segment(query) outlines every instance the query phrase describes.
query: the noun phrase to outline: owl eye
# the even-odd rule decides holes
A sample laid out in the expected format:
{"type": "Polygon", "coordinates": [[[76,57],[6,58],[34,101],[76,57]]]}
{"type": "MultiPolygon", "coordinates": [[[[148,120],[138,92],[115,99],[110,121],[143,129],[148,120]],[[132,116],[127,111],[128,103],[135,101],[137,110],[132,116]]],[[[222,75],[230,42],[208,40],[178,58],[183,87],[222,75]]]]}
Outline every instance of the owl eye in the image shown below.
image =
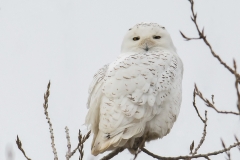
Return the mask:
{"type": "Polygon", "coordinates": [[[140,38],[141,37],[133,37],[133,41],[138,41],[140,38]]]}
{"type": "Polygon", "coordinates": [[[153,39],[160,39],[162,37],[160,36],[153,36],[153,39]]]}

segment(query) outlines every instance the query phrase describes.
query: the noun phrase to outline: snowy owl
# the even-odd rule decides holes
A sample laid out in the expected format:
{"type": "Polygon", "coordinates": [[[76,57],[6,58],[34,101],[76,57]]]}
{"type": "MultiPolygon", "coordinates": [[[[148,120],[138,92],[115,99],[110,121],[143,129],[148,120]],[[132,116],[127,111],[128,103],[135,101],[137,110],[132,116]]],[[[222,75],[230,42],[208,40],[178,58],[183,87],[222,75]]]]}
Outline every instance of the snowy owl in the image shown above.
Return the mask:
{"type": "Polygon", "coordinates": [[[150,141],[159,138],[161,138],[169,133],[179,113],[182,97],[182,86],[183,64],[177,53],[170,36],[165,28],[155,23],[140,23],[129,29],[123,40],[119,57],[111,63],[102,67],[95,75],[89,89],[89,96],[87,105],[89,109],[85,122],[94,135],[91,150],[93,155],[97,155],[107,150],[111,150],[120,147],[128,148],[133,153],[143,141],[150,141]]]}

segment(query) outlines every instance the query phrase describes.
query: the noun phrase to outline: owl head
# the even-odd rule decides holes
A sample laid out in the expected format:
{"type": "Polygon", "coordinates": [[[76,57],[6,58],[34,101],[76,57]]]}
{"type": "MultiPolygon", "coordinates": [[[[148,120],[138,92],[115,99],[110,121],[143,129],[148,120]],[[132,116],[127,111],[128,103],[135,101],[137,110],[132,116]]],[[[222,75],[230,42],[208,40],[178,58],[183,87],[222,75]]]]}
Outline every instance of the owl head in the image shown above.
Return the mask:
{"type": "Polygon", "coordinates": [[[141,24],[137,24],[128,30],[123,40],[121,49],[121,53],[134,52],[144,52],[158,50],[169,50],[173,52],[176,52],[174,45],[169,34],[164,27],[161,26],[156,23],[139,23],[141,24]]]}

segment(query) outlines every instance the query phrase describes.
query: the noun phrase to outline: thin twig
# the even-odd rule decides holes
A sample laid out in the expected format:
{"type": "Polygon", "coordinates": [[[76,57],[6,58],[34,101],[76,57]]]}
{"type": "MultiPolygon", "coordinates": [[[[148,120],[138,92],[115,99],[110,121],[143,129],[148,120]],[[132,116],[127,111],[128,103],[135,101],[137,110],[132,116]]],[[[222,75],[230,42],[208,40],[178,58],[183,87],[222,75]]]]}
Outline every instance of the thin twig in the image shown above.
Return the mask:
{"type": "Polygon", "coordinates": [[[118,153],[122,152],[125,148],[119,147],[121,148],[118,148],[113,151],[107,155],[102,158],[101,160],[108,160],[112,158],[118,154],[118,153]]]}
{"type": "Polygon", "coordinates": [[[19,149],[23,154],[24,156],[27,160],[31,160],[32,159],[28,158],[23,148],[22,149],[22,144],[20,139],[19,138],[17,134],[17,138],[16,143],[19,149]]]}
{"type": "Polygon", "coordinates": [[[69,131],[68,127],[65,127],[66,136],[68,144],[67,146],[68,148],[68,152],[66,154],[66,159],[68,160],[74,155],[77,150],[79,150],[80,154],[80,155],[79,159],[81,160],[83,157],[84,153],[83,149],[84,145],[83,144],[90,136],[91,131],[90,131],[84,136],[82,136],[81,132],[79,129],[78,138],[79,141],[77,146],[71,153],[71,144],[70,140],[69,131]]]}
{"type": "Polygon", "coordinates": [[[79,159],[80,160],[82,160],[84,155],[84,151],[83,150],[85,141],[90,137],[90,135],[91,131],[89,131],[86,135],[82,137],[81,131],[79,129],[78,141],[79,139],[79,143],[78,147],[79,145],[78,149],[80,154],[79,159]]]}
{"type": "Polygon", "coordinates": [[[234,72],[236,81],[235,82],[235,86],[237,94],[238,102],[237,103],[237,107],[239,111],[239,115],[240,113],[240,94],[238,86],[240,81],[240,78],[236,75],[238,75],[237,72],[237,65],[235,60],[233,60],[234,68],[234,72]]]}
{"type": "Polygon", "coordinates": [[[68,150],[65,157],[66,157],[66,160],[69,160],[71,156],[70,157],[71,153],[71,144],[70,140],[69,131],[68,127],[66,125],[65,129],[67,142],[67,146],[68,150]]]}
{"type": "Polygon", "coordinates": [[[207,122],[208,118],[207,120],[207,111],[205,111],[205,115],[204,126],[202,137],[198,145],[195,149],[192,155],[198,154],[197,153],[197,152],[202,145],[205,139],[207,132],[206,133],[207,122]]]}
{"type": "Polygon", "coordinates": [[[69,158],[71,158],[75,153],[78,149],[80,145],[79,142],[77,146],[69,155],[69,158]]]}
{"type": "Polygon", "coordinates": [[[207,98],[204,98],[202,94],[198,89],[195,83],[195,89],[194,90],[196,95],[198,95],[198,97],[202,99],[206,104],[207,107],[213,108],[216,112],[226,114],[240,115],[240,113],[235,112],[231,111],[220,111],[216,108],[214,104],[210,102],[207,98]]]}
{"type": "Polygon", "coordinates": [[[172,157],[163,157],[155,154],[149,151],[145,148],[141,148],[143,149],[141,150],[150,156],[157,159],[168,160],[172,160],[185,159],[198,158],[202,157],[205,158],[210,156],[217,155],[223,153],[227,151],[229,151],[233,148],[240,145],[240,142],[236,142],[238,143],[234,143],[234,144],[229,146],[228,148],[212,152],[204,154],[188,155],[184,156],[172,157]]]}
{"type": "MultiPolygon", "coordinates": [[[[237,143],[240,143],[236,135],[235,134],[235,139],[237,143]]],[[[239,144],[238,149],[240,152],[240,146],[239,144]]]]}
{"type": "Polygon", "coordinates": [[[48,122],[49,126],[49,129],[51,137],[51,142],[52,140],[51,144],[54,155],[54,160],[58,160],[57,152],[55,147],[54,138],[53,130],[51,121],[50,120],[47,109],[48,109],[48,98],[50,94],[50,90],[49,92],[50,86],[50,80],[47,86],[47,90],[45,94],[44,95],[44,104],[43,102],[44,113],[48,122]]]}
{"type": "Polygon", "coordinates": [[[196,38],[192,38],[186,37],[180,30],[180,33],[185,40],[188,41],[193,40],[197,40],[202,39],[200,37],[196,38]]]}
{"type": "MultiPolygon", "coordinates": [[[[195,101],[196,97],[196,89],[195,88],[197,87],[194,88],[193,97],[193,105],[196,111],[198,116],[204,124],[204,120],[201,116],[197,108],[196,103],[196,99],[195,101]]],[[[196,86],[196,84],[194,85],[196,86]]]]}
{"type": "Polygon", "coordinates": [[[192,152],[194,148],[194,141],[193,141],[190,146],[190,154],[193,154],[193,152],[192,152]]]}
{"type": "Polygon", "coordinates": [[[209,160],[211,159],[207,156],[203,157],[208,160],[209,160]]]}
{"type": "MultiPolygon", "coordinates": [[[[194,0],[189,0],[190,4],[191,4],[191,8],[192,16],[191,18],[193,22],[194,23],[196,28],[199,35],[199,37],[197,38],[190,38],[186,36],[180,31],[180,33],[184,39],[188,41],[190,40],[194,40],[203,39],[203,40],[210,50],[213,56],[226,68],[233,74],[235,74],[234,70],[230,67],[224,62],[223,61],[220,57],[221,56],[217,55],[208,41],[206,37],[204,31],[204,27],[201,31],[197,23],[197,13],[195,13],[194,8],[194,0]]],[[[236,75],[239,79],[240,75],[239,74],[236,74],[236,75]]]]}
{"type": "MultiPolygon", "coordinates": [[[[198,116],[204,124],[203,132],[202,137],[198,145],[195,149],[194,152],[192,152],[194,147],[194,140],[192,143],[190,147],[190,154],[194,155],[197,154],[198,149],[201,147],[205,139],[207,132],[206,133],[207,122],[208,118],[207,120],[207,111],[205,111],[205,119],[203,119],[199,113],[198,108],[197,108],[195,99],[196,97],[196,91],[198,91],[197,86],[196,88],[196,83],[195,86],[193,94],[193,105],[198,115],[198,116]]],[[[213,95],[212,97],[212,103],[213,101],[213,95]]]]}
{"type": "MultiPolygon", "coordinates": [[[[231,156],[230,151],[225,151],[225,152],[227,156],[226,160],[227,158],[227,160],[231,160],[231,156]]],[[[223,140],[221,138],[221,142],[224,149],[226,149],[226,146],[223,140]]]]}

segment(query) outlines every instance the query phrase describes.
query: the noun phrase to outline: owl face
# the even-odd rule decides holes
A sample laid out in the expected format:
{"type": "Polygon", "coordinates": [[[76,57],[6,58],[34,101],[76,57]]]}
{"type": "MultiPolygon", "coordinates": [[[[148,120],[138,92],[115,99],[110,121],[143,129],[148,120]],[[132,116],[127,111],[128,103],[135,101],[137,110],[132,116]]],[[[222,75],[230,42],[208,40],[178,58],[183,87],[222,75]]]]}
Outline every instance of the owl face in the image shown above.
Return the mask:
{"type": "Polygon", "coordinates": [[[129,30],[125,36],[122,45],[122,50],[121,48],[122,53],[131,52],[145,52],[162,49],[173,50],[175,53],[175,48],[173,44],[170,36],[164,27],[161,26],[155,23],[140,23],[129,29],[129,30]]]}

